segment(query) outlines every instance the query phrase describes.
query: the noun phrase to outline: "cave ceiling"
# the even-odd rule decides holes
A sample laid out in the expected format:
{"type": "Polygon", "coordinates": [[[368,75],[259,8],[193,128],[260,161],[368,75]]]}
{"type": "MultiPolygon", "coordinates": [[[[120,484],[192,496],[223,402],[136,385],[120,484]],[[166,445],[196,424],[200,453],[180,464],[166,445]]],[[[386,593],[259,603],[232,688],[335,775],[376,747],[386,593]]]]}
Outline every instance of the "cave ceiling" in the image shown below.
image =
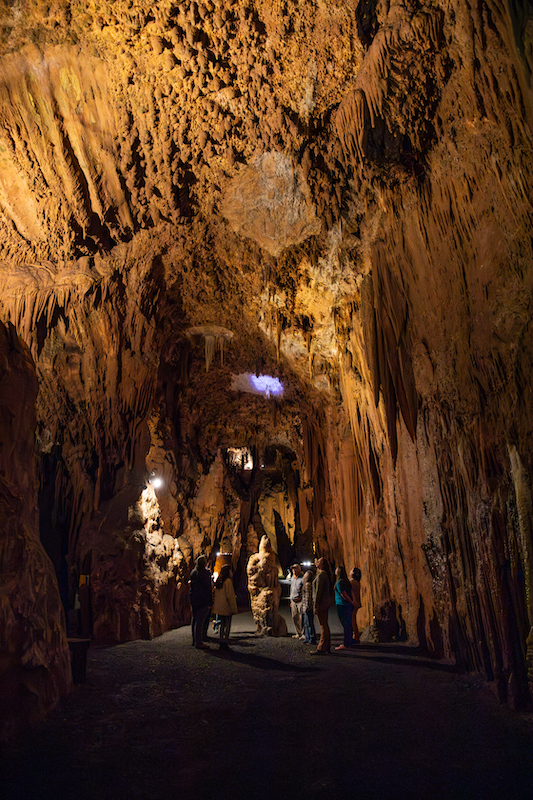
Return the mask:
{"type": "MultiPolygon", "coordinates": [[[[42,373],[58,371],[61,358],[68,362],[72,384],[77,384],[76,340],[87,337],[97,352],[120,347],[101,299],[122,292],[123,308],[110,313],[128,316],[134,327],[137,307],[148,325],[154,325],[152,356],[192,325],[216,324],[234,331],[232,371],[260,370],[263,351],[270,352],[270,369],[279,369],[280,348],[304,379],[329,391],[337,359],[333,309],[350,302],[366,269],[360,256],[360,230],[342,230],[341,205],[353,204],[335,119],[340,101],[354,91],[366,48],[358,36],[357,3],[308,4],[304,15],[290,4],[206,3],[31,3],[3,6],[1,91],[2,113],[0,191],[1,292],[6,315],[22,324],[35,347],[42,373]],[[45,348],[39,338],[43,327],[52,331],[45,348]]],[[[70,399],[83,387],[69,384],[70,399]]],[[[383,11],[371,11],[375,28],[383,11]]],[[[146,330],[134,333],[145,342],[146,330]]]]}
{"type": "MultiPolygon", "coordinates": [[[[506,136],[516,143],[512,161],[523,168],[528,154],[520,120],[531,115],[525,58],[520,73],[502,57],[513,28],[485,30],[483,14],[494,17],[500,5],[487,5],[472,36],[465,31],[469,3],[459,3],[455,13],[446,13],[447,4],[396,2],[273,2],[58,2],[3,3],[1,49],[0,289],[5,315],[22,322],[40,350],[38,324],[53,325],[53,351],[75,349],[77,323],[97,339],[114,338],[108,321],[93,299],[123,292],[123,313],[135,317],[134,303],[149,324],[155,324],[153,352],[192,325],[217,324],[235,332],[234,349],[243,351],[234,369],[255,369],[258,341],[264,336],[306,381],[328,389],[335,383],[342,346],[342,321],[358,311],[364,277],[372,271],[372,249],[380,242],[393,253],[397,236],[406,238],[406,248],[430,250],[438,235],[424,218],[425,205],[435,204],[454,219],[454,205],[468,203],[473,193],[488,194],[475,222],[479,260],[490,262],[499,248],[522,260],[518,219],[507,222],[501,174],[513,165],[497,162],[506,136]],[[85,298],[91,308],[85,319],[70,320],[62,311],[85,298]],[[483,90],[467,81],[470,68],[501,84],[483,90]],[[501,129],[496,100],[503,94],[506,129],[501,129]],[[473,162],[472,153],[487,153],[485,170],[473,162]],[[410,226],[393,217],[412,216],[410,226]]],[[[442,270],[428,253],[425,291],[439,290],[442,270]]],[[[514,311],[501,319],[502,336],[513,337],[520,324],[514,311]]],[[[514,191],[524,204],[528,187],[515,168],[514,191]]],[[[409,265],[397,265],[393,280],[409,283],[409,265]]],[[[452,257],[453,243],[437,244],[443,261],[452,257]]],[[[532,47],[522,18],[522,49],[532,47]]],[[[505,288],[510,298],[514,292],[511,279],[505,288]]],[[[401,284],[391,292],[405,295],[401,284]]]]}

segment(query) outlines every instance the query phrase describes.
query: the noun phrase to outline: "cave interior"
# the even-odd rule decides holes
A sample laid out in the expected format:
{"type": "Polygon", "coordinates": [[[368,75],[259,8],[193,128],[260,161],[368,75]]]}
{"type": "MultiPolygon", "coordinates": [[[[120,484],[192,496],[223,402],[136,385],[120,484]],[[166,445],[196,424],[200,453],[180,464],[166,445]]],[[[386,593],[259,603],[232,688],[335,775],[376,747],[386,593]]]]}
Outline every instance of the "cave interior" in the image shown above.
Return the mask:
{"type": "Polygon", "coordinates": [[[402,639],[485,677],[503,702],[530,709],[533,674],[532,335],[532,269],[533,12],[527,0],[218,0],[100,0],[0,0],[0,697],[2,737],[49,712],[72,684],[67,635],[113,644],[157,636],[190,621],[187,581],[196,556],[230,552],[239,604],[247,607],[246,562],[267,533],[281,568],[323,555],[335,565],[360,566],[363,578],[359,625],[385,640],[402,639]]]}

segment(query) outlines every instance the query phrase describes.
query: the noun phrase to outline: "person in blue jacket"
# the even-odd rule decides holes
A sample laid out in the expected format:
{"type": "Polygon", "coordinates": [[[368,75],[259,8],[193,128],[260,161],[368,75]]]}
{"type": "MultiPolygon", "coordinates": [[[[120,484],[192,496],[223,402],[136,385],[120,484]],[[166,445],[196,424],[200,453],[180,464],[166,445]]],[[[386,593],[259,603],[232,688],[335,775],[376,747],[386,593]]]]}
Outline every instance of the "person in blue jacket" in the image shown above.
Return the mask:
{"type": "Polygon", "coordinates": [[[352,615],[354,607],[354,600],[352,594],[352,588],[344,566],[340,566],[335,569],[336,581],[334,588],[335,603],[339,619],[343,627],[344,639],[343,643],[335,648],[335,650],[343,650],[353,647],[353,641],[352,615]]]}

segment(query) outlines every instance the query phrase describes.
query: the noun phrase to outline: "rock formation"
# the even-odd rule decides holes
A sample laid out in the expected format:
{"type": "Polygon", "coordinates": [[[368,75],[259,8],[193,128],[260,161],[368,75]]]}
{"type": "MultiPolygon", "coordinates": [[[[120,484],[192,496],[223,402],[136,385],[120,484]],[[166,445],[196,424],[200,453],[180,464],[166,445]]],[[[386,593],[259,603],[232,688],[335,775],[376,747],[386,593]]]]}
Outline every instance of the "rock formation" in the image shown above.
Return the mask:
{"type": "Polygon", "coordinates": [[[201,549],[211,555],[223,539],[232,543],[237,589],[244,586],[247,557],[267,528],[294,558],[311,553],[363,570],[361,627],[395,613],[408,639],[485,676],[512,705],[528,707],[533,675],[532,408],[532,125],[533,20],[530,3],[504,0],[268,0],[118,0],[89,4],[76,0],[0,0],[0,320],[11,323],[33,356],[38,380],[37,435],[41,541],[52,559],[67,608],[72,608],[79,576],[95,570],[90,582],[96,635],[114,640],[155,633],[187,619],[183,577],[201,549]],[[280,396],[242,390],[247,375],[276,377],[284,387],[280,396]],[[153,472],[164,481],[146,516],[134,510],[153,472]],[[230,462],[229,450],[244,447],[253,455],[251,471],[230,462]]]}
{"type": "Polygon", "coordinates": [[[247,565],[248,587],[252,612],[259,635],[280,636],[286,635],[287,629],[285,621],[278,611],[281,597],[281,586],[278,579],[278,568],[272,547],[268,536],[264,535],[261,539],[258,552],[250,557],[247,565]]]}
{"type": "Polygon", "coordinates": [[[37,481],[34,446],[37,385],[34,366],[27,347],[19,341],[12,326],[0,325],[0,655],[0,741],[17,734],[28,721],[35,721],[56,704],[61,694],[67,691],[71,682],[70,660],[66,638],[64,613],[52,564],[39,539],[37,504],[37,481]]]}

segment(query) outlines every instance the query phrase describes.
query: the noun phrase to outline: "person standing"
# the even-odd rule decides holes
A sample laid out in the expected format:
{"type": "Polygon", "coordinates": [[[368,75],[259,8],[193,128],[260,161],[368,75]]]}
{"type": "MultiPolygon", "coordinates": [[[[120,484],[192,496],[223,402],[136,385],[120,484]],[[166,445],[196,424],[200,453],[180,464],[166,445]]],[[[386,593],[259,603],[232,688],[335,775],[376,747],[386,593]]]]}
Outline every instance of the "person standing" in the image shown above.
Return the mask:
{"type": "Polygon", "coordinates": [[[354,601],[352,595],[352,589],[344,566],[338,566],[335,572],[337,578],[334,589],[335,603],[339,619],[343,628],[343,643],[335,648],[335,650],[345,650],[353,646],[352,614],[354,606],[354,601]]]}
{"type": "Polygon", "coordinates": [[[316,562],[317,573],[313,583],[313,596],[314,610],[321,627],[321,634],[316,651],[311,651],[315,654],[327,654],[331,652],[331,646],[330,631],[328,621],[328,613],[333,601],[332,592],[332,583],[330,566],[326,559],[322,557],[316,562]]]}
{"type": "Polygon", "coordinates": [[[230,564],[224,564],[221,569],[214,584],[214,596],[213,613],[217,615],[219,622],[220,649],[229,649],[228,641],[230,634],[232,620],[232,616],[237,613],[237,606],[235,593],[231,576],[230,564]]]}
{"type": "Polygon", "coordinates": [[[352,614],[352,636],[354,641],[358,643],[360,639],[360,635],[357,623],[357,612],[361,607],[360,590],[361,570],[355,566],[351,571],[349,576],[352,592],[352,596],[354,603],[352,614]]]}
{"type": "Polygon", "coordinates": [[[313,588],[313,581],[315,576],[315,572],[314,568],[310,568],[305,573],[303,578],[302,595],[302,610],[304,626],[304,638],[306,643],[316,645],[316,635],[314,623],[313,588]]]}
{"type": "Polygon", "coordinates": [[[295,631],[293,638],[298,639],[305,639],[303,631],[302,597],[303,575],[300,564],[295,564],[291,566],[292,576],[290,582],[290,609],[295,631]]]}
{"type": "Polygon", "coordinates": [[[204,642],[204,626],[209,614],[212,603],[212,581],[210,572],[206,569],[206,556],[200,555],[196,561],[196,567],[191,571],[189,584],[190,592],[190,599],[192,611],[192,644],[198,649],[209,649],[209,645],[204,642]]]}

